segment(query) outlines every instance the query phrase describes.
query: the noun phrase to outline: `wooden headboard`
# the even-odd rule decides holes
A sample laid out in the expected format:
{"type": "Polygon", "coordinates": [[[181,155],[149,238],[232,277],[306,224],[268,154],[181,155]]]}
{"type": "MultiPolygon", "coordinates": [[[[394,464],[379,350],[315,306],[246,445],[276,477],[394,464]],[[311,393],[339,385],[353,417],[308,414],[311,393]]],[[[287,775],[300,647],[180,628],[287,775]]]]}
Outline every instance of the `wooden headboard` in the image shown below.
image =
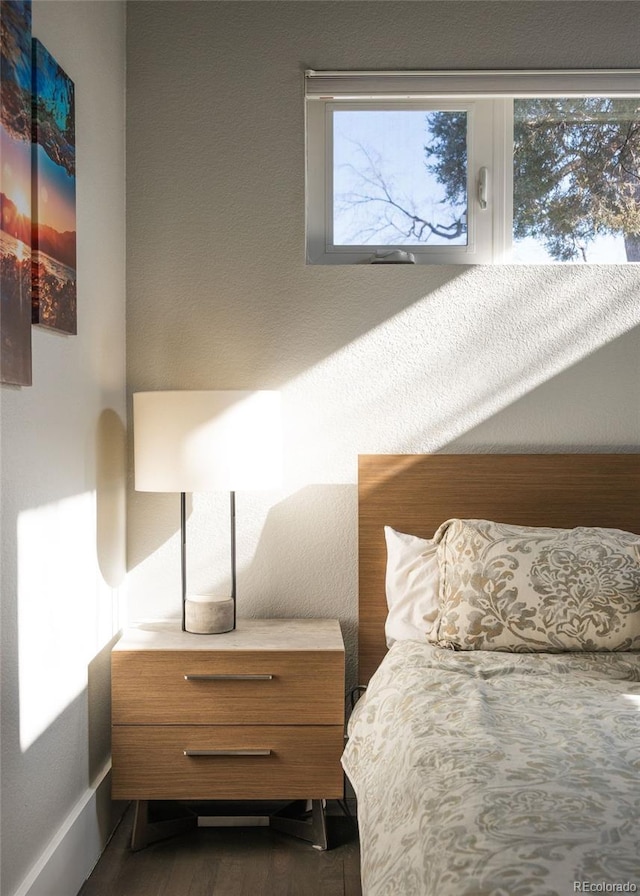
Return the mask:
{"type": "Polygon", "coordinates": [[[385,591],[386,548],[383,527],[387,526],[429,539],[441,523],[450,518],[478,518],[523,525],[569,528],[580,525],[618,528],[640,534],[640,454],[475,455],[368,455],[359,457],[359,683],[366,684],[386,653],[384,627],[387,611],[385,591]]]}

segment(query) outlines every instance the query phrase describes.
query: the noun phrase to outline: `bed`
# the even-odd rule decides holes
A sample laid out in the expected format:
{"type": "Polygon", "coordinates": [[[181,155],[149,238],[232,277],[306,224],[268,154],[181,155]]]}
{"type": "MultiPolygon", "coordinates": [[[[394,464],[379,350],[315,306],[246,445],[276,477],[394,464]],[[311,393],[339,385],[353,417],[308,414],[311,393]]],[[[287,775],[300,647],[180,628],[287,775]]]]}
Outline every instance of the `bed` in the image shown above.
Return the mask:
{"type": "Polygon", "coordinates": [[[364,896],[558,896],[578,892],[636,892],[640,887],[640,467],[637,454],[592,455],[491,455],[361,456],[359,462],[359,680],[367,689],[351,716],[342,764],[357,794],[364,896]],[[392,627],[386,592],[405,586],[403,626],[392,627]],[[436,606],[423,606],[410,619],[406,610],[436,588],[436,606]]]}

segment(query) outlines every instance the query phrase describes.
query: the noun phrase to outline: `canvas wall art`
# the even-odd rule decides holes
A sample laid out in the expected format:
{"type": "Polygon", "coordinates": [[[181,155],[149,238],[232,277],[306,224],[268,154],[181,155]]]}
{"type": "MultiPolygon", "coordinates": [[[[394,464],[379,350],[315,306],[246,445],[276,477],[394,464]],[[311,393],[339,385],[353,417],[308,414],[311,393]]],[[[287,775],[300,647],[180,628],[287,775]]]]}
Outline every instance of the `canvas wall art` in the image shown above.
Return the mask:
{"type": "Polygon", "coordinates": [[[75,334],[77,330],[75,120],[74,84],[38,39],[33,39],[33,216],[32,241],[33,323],[68,334],[75,334]]]}
{"type": "Polygon", "coordinates": [[[3,0],[0,4],[0,382],[24,386],[32,383],[31,323],[32,317],[31,284],[31,249],[32,63],[31,0],[3,0]]]}

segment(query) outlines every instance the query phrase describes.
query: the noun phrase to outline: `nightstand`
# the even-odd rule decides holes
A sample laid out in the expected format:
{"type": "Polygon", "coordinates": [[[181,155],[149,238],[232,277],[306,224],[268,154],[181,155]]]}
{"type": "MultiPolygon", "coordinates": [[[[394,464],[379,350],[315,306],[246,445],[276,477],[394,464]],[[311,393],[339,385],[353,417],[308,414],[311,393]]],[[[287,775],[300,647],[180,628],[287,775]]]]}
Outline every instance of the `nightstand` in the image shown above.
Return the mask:
{"type": "Polygon", "coordinates": [[[327,848],[324,800],[343,798],[343,777],[340,761],[344,740],[344,647],[338,621],[317,619],[239,619],[235,631],[214,635],[182,633],[178,623],[153,623],[126,630],[112,652],[112,798],[137,801],[132,844],[134,850],[197,823],[192,817],[152,823],[149,817],[149,801],[266,800],[311,801],[311,822],[280,816],[271,819],[272,826],[312,841],[317,848],[327,848]]]}

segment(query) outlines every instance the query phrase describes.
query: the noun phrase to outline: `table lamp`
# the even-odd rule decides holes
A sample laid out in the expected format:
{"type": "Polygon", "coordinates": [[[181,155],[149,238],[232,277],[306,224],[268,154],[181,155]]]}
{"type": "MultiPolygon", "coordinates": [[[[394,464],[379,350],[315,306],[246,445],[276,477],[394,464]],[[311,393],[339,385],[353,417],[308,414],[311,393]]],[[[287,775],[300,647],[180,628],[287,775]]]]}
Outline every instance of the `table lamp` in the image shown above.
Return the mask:
{"type": "Polygon", "coordinates": [[[139,491],[180,492],[182,613],[182,631],[211,634],[233,630],[236,625],[236,529],[235,494],[237,490],[259,490],[279,487],[282,475],[281,417],[280,393],[272,391],[158,391],[134,393],[133,399],[135,488],[139,491]],[[225,491],[230,492],[231,595],[222,599],[209,595],[187,595],[186,523],[186,492],[225,491]]]}

